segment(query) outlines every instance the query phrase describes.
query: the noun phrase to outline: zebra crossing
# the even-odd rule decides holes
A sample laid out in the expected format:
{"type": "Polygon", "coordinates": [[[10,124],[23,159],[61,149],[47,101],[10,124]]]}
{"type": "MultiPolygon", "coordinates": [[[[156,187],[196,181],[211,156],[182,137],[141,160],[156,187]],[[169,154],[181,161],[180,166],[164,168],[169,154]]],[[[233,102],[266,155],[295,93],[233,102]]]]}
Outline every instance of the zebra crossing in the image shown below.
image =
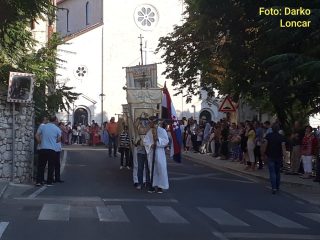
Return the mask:
{"type": "MultiPolygon", "coordinates": [[[[110,223],[127,223],[134,222],[138,215],[132,216],[126,213],[126,207],[119,205],[87,206],[74,206],[66,204],[44,204],[38,216],[38,221],[72,221],[72,219],[86,218],[97,219],[101,222],[110,223]]],[[[313,222],[316,224],[320,223],[320,213],[305,213],[299,212],[293,213],[302,221],[297,222],[280,215],[271,211],[252,209],[245,209],[244,211],[252,215],[252,217],[257,218],[275,227],[285,229],[308,229],[308,226],[301,224],[308,220],[313,222]]],[[[139,207],[144,208],[153,219],[155,223],[166,224],[183,224],[187,225],[192,223],[192,219],[186,210],[176,210],[173,206],[155,205],[148,205],[139,207]]],[[[222,226],[245,227],[243,228],[254,227],[250,223],[240,217],[238,217],[224,209],[220,208],[196,207],[195,209],[205,220],[213,222],[218,225],[222,226]]],[[[0,226],[0,234],[1,232],[1,224],[0,226]]]]}
{"type": "Polygon", "coordinates": [[[9,224],[9,222],[0,222],[0,240],[4,232],[9,224]]]}
{"type": "MultiPolygon", "coordinates": [[[[308,231],[313,227],[320,223],[320,212],[297,212],[289,214],[292,218],[299,219],[299,223],[286,217],[271,211],[254,209],[244,209],[243,211],[252,215],[251,221],[242,215],[244,214],[238,212],[233,214],[222,208],[204,207],[193,207],[192,212],[197,211],[199,215],[206,221],[217,224],[221,227],[238,227],[239,232],[212,232],[213,236],[220,240],[241,239],[304,239],[315,240],[320,239],[320,235],[307,235],[308,231]],[[250,227],[257,227],[253,222],[258,219],[264,221],[263,226],[267,223],[271,226],[285,231],[287,233],[277,233],[267,232],[261,233],[253,231],[250,227]],[[288,232],[284,230],[307,230],[303,232],[288,232]]],[[[37,221],[59,221],[70,222],[74,219],[96,219],[100,222],[105,224],[110,223],[124,223],[129,224],[134,223],[140,215],[130,215],[128,211],[132,205],[115,205],[84,206],[65,204],[48,204],[44,203],[38,215],[37,221]]],[[[139,211],[145,210],[154,220],[154,224],[178,224],[181,226],[191,227],[199,219],[193,219],[193,215],[189,215],[188,210],[179,208],[175,210],[175,206],[156,205],[141,205],[133,207],[140,207],[139,211]]],[[[0,240],[9,225],[9,222],[0,222],[0,240]]]]}

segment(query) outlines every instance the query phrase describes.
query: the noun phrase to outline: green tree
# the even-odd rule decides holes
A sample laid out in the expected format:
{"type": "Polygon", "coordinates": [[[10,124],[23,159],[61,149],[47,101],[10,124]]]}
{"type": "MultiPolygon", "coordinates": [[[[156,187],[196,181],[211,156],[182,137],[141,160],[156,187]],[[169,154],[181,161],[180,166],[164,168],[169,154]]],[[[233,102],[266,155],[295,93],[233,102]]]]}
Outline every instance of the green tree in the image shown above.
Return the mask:
{"type": "Polygon", "coordinates": [[[168,66],[165,72],[168,78],[173,79],[173,84],[178,90],[187,89],[188,100],[202,88],[208,92],[210,97],[214,95],[214,88],[218,89],[220,94],[231,94],[236,101],[240,97],[255,107],[259,106],[261,110],[272,110],[287,128],[296,117],[304,119],[310,114],[319,112],[319,92],[320,88],[316,74],[319,69],[319,15],[320,3],[316,1],[273,1],[227,0],[223,1],[215,0],[186,0],[187,7],[185,15],[185,23],[177,27],[168,36],[161,38],[158,50],[164,50],[163,59],[168,66]],[[303,7],[312,9],[312,14],[308,16],[258,16],[259,7],[285,8],[286,7],[303,7]],[[313,22],[310,28],[281,29],[279,25],[280,17],[289,20],[309,20],[313,22]]]}
{"type": "Polygon", "coordinates": [[[0,2],[0,85],[5,86],[7,85],[9,73],[11,71],[26,72],[35,74],[36,78],[34,93],[34,98],[37,121],[43,116],[61,110],[67,110],[72,102],[80,95],[72,91],[72,88],[66,86],[55,81],[56,77],[56,70],[59,62],[64,60],[57,58],[57,46],[64,43],[56,33],[52,35],[45,47],[35,50],[36,40],[34,39],[30,30],[30,23],[39,19],[48,20],[50,25],[55,16],[55,6],[51,5],[52,0],[18,0],[14,1],[10,0],[5,0],[0,2]]]}

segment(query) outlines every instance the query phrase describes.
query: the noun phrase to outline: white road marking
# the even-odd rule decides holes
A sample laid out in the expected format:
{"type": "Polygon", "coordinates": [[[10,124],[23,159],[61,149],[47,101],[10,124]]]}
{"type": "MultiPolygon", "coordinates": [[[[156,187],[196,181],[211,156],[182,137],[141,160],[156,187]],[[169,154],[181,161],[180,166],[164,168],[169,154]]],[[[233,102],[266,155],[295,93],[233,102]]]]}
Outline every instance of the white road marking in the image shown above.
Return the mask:
{"type": "Polygon", "coordinates": [[[63,150],[68,151],[108,151],[108,149],[106,148],[92,148],[84,146],[83,146],[76,148],[64,147],[63,150]]]}
{"type": "Polygon", "coordinates": [[[104,198],[106,199],[101,199],[105,202],[149,202],[166,203],[178,203],[178,200],[174,199],[148,199],[124,198],[104,198]]]}
{"type": "Polygon", "coordinates": [[[170,223],[181,224],[185,224],[189,223],[186,219],[181,216],[172,208],[168,206],[147,206],[147,207],[155,218],[161,223],[170,223]]]}
{"type": "Polygon", "coordinates": [[[0,240],[2,236],[6,229],[9,224],[9,222],[0,222],[0,240]]]}
{"type": "Polygon", "coordinates": [[[44,204],[44,205],[42,209],[38,218],[38,220],[42,220],[61,221],[69,221],[70,215],[70,205],[60,204],[44,204]]]}
{"type": "Polygon", "coordinates": [[[203,213],[209,217],[211,219],[220,225],[233,226],[243,226],[248,227],[249,225],[243,221],[233,216],[224,210],[220,208],[205,208],[199,207],[198,209],[203,213]]]}
{"type": "Polygon", "coordinates": [[[128,218],[120,205],[107,205],[109,206],[101,207],[100,206],[96,207],[96,208],[99,218],[100,221],[105,222],[130,222],[128,218]]]}
{"type": "Polygon", "coordinates": [[[228,240],[230,239],[226,237],[223,233],[217,232],[212,232],[214,236],[218,238],[220,240],[228,240]]]}
{"type": "Polygon", "coordinates": [[[313,235],[293,234],[282,234],[262,233],[251,233],[237,232],[234,232],[230,233],[223,233],[224,236],[230,239],[246,239],[244,240],[251,239],[274,239],[278,240],[283,239],[289,240],[287,239],[300,240],[318,240],[320,239],[320,235],[313,235]]]}
{"type": "Polygon", "coordinates": [[[173,177],[169,179],[171,180],[179,181],[183,180],[187,180],[199,178],[207,178],[212,177],[218,175],[222,175],[220,174],[214,173],[211,173],[207,174],[200,174],[196,175],[192,174],[188,174],[187,176],[177,177],[173,177]]]}
{"type": "Polygon", "coordinates": [[[312,220],[317,222],[320,223],[320,214],[318,213],[296,213],[307,218],[312,219],[312,220]]]}
{"type": "Polygon", "coordinates": [[[45,186],[43,186],[31,194],[26,198],[31,199],[32,199],[36,198],[39,194],[45,190],[46,190],[47,187],[45,186]]]}
{"type": "Polygon", "coordinates": [[[62,174],[63,173],[65,168],[66,162],[68,151],[66,150],[64,150],[63,155],[63,157],[61,165],[60,174],[62,174]]]}
{"type": "Polygon", "coordinates": [[[306,229],[306,227],[300,224],[283,217],[270,211],[254,210],[246,210],[248,211],[254,215],[268,222],[277,227],[282,228],[291,228],[306,229]]]}

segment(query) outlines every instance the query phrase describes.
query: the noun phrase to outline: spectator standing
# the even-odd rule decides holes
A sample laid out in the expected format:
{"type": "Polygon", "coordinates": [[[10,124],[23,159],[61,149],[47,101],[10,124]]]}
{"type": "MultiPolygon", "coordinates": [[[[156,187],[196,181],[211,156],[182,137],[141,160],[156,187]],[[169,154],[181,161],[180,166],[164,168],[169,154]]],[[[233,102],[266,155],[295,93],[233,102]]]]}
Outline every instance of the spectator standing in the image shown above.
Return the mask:
{"type": "Polygon", "coordinates": [[[252,123],[250,122],[248,122],[246,128],[246,135],[248,140],[247,141],[247,151],[248,163],[249,163],[247,167],[246,166],[246,170],[250,169],[250,165],[251,166],[251,170],[255,171],[255,158],[254,154],[255,142],[256,135],[255,130],[252,123]]]}
{"type": "Polygon", "coordinates": [[[220,150],[221,155],[221,159],[224,160],[228,159],[229,153],[229,127],[227,122],[223,122],[222,124],[221,137],[221,152],[220,150]]]}
{"type": "MultiPolygon", "coordinates": [[[[37,185],[42,185],[44,183],[44,179],[38,181],[38,174],[41,174],[42,168],[41,170],[42,164],[41,162],[43,158],[42,155],[43,152],[39,150],[41,150],[41,145],[39,141],[38,142],[35,134],[35,136],[37,144],[37,151],[38,155],[37,166],[37,185]]],[[[46,124],[48,123],[48,119],[47,117],[43,117],[42,122],[39,126],[36,133],[41,132],[41,128],[46,124]]]]}
{"type": "Polygon", "coordinates": [[[212,157],[215,157],[215,144],[214,135],[215,137],[214,128],[215,130],[214,125],[211,129],[211,131],[209,139],[210,148],[211,148],[212,157]]]}
{"type": "Polygon", "coordinates": [[[102,137],[102,141],[105,146],[107,146],[109,142],[109,135],[107,129],[108,122],[104,122],[103,126],[102,137]]]}
{"type": "Polygon", "coordinates": [[[197,121],[192,118],[191,117],[190,123],[191,121],[190,130],[192,146],[194,152],[198,152],[197,143],[197,138],[198,126],[197,121]]]}
{"type": "Polygon", "coordinates": [[[41,149],[41,155],[39,171],[37,175],[37,180],[36,185],[39,186],[43,183],[44,179],[44,171],[47,163],[48,163],[48,167],[47,186],[51,186],[53,182],[53,174],[54,170],[55,162],[57,156],[56,152],[57,148],[57,143],[61,142],[61,130],[57,126],[58,120],[56,116],[52,116],[49,120],[50,122],[44,125],[40,128],[36,134],[36,139],[41,149]]]}
{"type": "Polygon", "coordinates": [[[263,136],[264,132],[260,122],[259,121],[255,121],[254,126],[256,135],[255,142],[254,154],[255,158],[255,164],[258,163],[258,169],[262,169],[263,167],[263,161],[261,157],[261,148],[260,150],[263,140],[263,136]]]}
{"type": "Polygon", "coordinates": [[[232,161],[236,161],[239,159],[240,145],[240,140],[239,130],[236,124],[237,123],[232,123],[229,132],[229,145],[232,155],[232,161]]]}
{"type": "Polygon", "coordinates": [[[308,125],[305,129],[305,134],[302,140],[301,153],[302,162],[303,162],[304,175],[300,177],[307,179],[312,177],[312,162],[313,156],[317,156],[318,147],[318,143],[317,139],[312,131],[312,127],[308,125]]]}
{"type": "Polygon", "coordinates": [[[291,146],[292,146],[290,158],[290,173],[288,174],[292,174],[296,175],[299,174],[300,165],[301,161],[301,146],[302,140],[304,136],[304,131],[299,121],[295,121],[292,131],[291,138],[291,146]]]}
{"type": "Polygon", "coordinates": [[[118,129],[118,125],[115,121],[115,119],[113,116],[110,120],[110,122],[107,126],[107,130],[109,135],[109,157],[113,156],[112,155],[112,147],[113,149],[114,157],[117,157],[117,147],[118,129]]]}
{"type": "Polygon", "coordinates": [[[239,125],[240,141],[240,152],[239,157],[240,163],[245,164],[246,164],[247,148],[247,141],[248,139],[246,135],[246,128],[244,123],[240,123],[239,125]]]}
{"type": "MultiPolygon", "coordinates": [[[[61,164],[60,159],[62,148],[62,141],[56,144],[56,157],[54,163],[54,183],[62,183],[65,182],[61,180],[61,164]]],[[[61,128],[61,126],[64,127],[63,123],[61,123],[60,121],[59,126],[61,130],[62,136],[62,140],[63,138],[63,128],[61,128]]]]}
{"type": "Polygon", "coordinates": [[[122,132],[119,136],[119,151],[121,155],[120,165],[120,169],[124,169],[122,168],[125,167],[127,167],[129,170],[131,166],[130,162],[129,155],[130,140],[128,132],[128,127],[126,126],[125,125],[122,132]],[[126,163],[124,167],[124,165],[124,157],[126,161],[126,163]]]}
{"type": "Polygon", "coordinates": [[[215,151],[214,155],[215,157],[219,157],[220,155],[221,137],[221,124],[219,123],[217,123],[214,130],[214,137],[215,147],[215,151]]]}
{"type": "Polygon", "coordinates": [[[78,138],[78,135],[77,126],[74,124],[72,128],[72,144],[78,144],[78,140],[77,142],[78,138]]]}
{"type": "Polygon", "coordinates": [[[197,149],[196,151],[202,154],[203,153],[202,148],[203,137],[204,131],[203,125],[200,125],[197,130],[197,140],[196,149],[197,149]]]}
{"type": "Polygon", "coordinates": [[[280,188],[280,172],[281,164],[283,160],[283,157],[286,156],[285,139],[283,135],[279,134],[279,127],[276,123],[272,127],[272,132],[267,134],[265,137],[265,141],[264,141],[262,149],[262,154],[263,158],[267,158],[268,162],[269,171],[270,179],[272,190],[272,194],[275,194],[280,188]]]}

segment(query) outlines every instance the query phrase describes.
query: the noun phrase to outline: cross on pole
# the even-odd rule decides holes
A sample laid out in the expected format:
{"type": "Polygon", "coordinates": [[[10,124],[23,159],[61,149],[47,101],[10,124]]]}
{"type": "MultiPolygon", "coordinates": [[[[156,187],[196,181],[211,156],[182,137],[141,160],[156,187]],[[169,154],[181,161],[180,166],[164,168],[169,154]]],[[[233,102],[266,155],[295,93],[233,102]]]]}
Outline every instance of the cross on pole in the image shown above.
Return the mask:
{"type": "Polygon", "coordinates": [[[138,37],[140,40],[140,47],[141,61],[141,65],[145,65],[143,63],[143,52],[142,47],[143,43],[142,45],[142,39],[144,38],[140,33],[140,36],[138,37]]]}

